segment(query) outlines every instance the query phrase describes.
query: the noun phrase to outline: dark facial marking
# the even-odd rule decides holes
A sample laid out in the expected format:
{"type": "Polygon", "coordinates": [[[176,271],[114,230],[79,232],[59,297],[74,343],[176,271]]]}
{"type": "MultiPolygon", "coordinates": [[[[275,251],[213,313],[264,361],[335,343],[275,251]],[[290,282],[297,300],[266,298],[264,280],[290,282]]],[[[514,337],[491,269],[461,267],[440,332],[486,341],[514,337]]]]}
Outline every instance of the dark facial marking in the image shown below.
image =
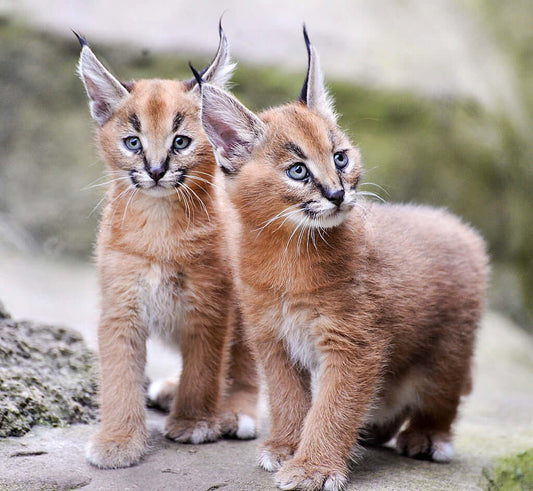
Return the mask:
{"type": "Polygon", "coordinates": [[[129,122],[136,132],[140,133],[141,131],[141,124],[138,116],[134,113],[130,115],[128,119],[129,122]]]}
{"type": "Polygon", "coordinates": [[[177,132],[180,126],[183,121],[183,116],[181,113],[177,113],[173,121],[172,132],[177,132]]]}
{"type": "Polygon", "coordinates": [[[285,149],[290,152],[292,153],[299,158],[303,160],[306,160],[307,158],[300,147],[292,142],[289,142],[285,144],[285,149]]]}
{"type": "Polygon", "coordinates": [[[136,171],[132,169],[129,171],[129,175],[131,180],[135,187],[139,187],[139,184],[135,176],[136,172],[136,171]]]}

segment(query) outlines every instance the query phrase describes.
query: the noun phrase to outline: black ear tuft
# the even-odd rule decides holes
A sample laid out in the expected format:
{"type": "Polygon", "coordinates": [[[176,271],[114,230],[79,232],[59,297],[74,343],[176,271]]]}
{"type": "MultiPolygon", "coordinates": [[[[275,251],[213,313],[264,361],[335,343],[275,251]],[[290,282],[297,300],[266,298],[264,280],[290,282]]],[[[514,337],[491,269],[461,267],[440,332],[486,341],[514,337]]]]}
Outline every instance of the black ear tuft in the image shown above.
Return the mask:
{"type": "Polygon", "coordinates": [[[305,24],[303,26],[303,33],[307,51],[308,55],[308,65],[306,77],[302,88],[299,96],[299,100],[305,104],[307,104],[307,96],[309,79],[311,63],[311,45],[305,24]]]}
{"type": "Polygon", "coordinates": [[[79,42],[81,47],[87,46],[88,47],[89,45],[85,38],[78,34],[76,31],[72,30],[73,33],[77,38],[79,42]]]}
{"type": "MultiPolygon", "coordinates": [[[[198,73],[198,72],[193,66],[191,62],[189,60],[189,63],[188,63],[191,70],[196,81],[200,87],[204,82],[204,81],[202,77],[203,73],[198,73]]],[[[205,70],[201,71],[204,72],[205,70]]]]}

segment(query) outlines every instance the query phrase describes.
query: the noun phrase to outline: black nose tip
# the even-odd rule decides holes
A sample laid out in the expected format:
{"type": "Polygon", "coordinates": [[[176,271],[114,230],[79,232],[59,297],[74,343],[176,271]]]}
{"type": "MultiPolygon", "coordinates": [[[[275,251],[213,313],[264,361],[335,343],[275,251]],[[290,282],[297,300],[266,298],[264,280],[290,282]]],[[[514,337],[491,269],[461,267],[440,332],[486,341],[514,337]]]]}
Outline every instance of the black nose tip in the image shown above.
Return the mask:
{"type": "Polygon", "coordinates": [[[342,203],[345,195],[344,189],[340,188],[342,189],[332,190],[326,190],[324,194],[327,199],[339,207],[342,203]]]}
{"type": "Polygon", "coordinates": [[[149,176],[157,183],[164,175],[166,173],[166,169],[163,167],[156,167],[154,168],[150,168],[148,171],[149,176]]]}

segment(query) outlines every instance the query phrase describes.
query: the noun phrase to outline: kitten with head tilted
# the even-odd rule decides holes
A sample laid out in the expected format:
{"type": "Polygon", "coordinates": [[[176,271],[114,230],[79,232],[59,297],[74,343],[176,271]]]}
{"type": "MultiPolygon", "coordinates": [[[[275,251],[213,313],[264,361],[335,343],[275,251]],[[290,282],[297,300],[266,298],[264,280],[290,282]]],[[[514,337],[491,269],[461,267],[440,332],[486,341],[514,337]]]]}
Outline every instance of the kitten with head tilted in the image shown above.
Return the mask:
{"type": "MultiPolygon", "coordinates": [[[[90,463],[103,468],[125,467],[137,463],[147,448],[143,387],[147,336],[152,334],[181,349],[183,365],[179,382],[158,384],[150,391],[152,399],[171,410],[164,429],[168,438],[181,442],[201,443],[215,440],[223,435],[245,438],[255,437],[255,416],[258,388],[255,364],[250,351],[243,341],[230,270],[223,241],[222,215],[215,201],[212,178],[217,164],[199,119],[200,92],[195,80],[142,80],[125,84],[119,82],[98,60],[83,39],[79,38],[82,47],[78,71],[89,96],[91,114],[98,124],[97,145],[111,179],[97,241],[96,253],[101,293],[101,314],[98,335],[101,376],[101,421],[99,429],[89,442],[87,456],[90,463]]],[[[233,69],[226,37],[220,28],[220,44],[214,60],[203,72],[203,78],[222,88],[227,82],[233,69]]]]}
{"type": "Polygon", "coordinates": [[[397,435],[396,449],[407,456],[443,462],[452,458],[452,427],[461,397],[470,391],[473,344],[484,301],[489,266],[482,238],[459,219],[443,210],[411,205],[378,204],[364,201],[357,189],[362,173],[361,155],[337,125],[332,100],[325,89],[317,55],[306,36],[309,59],[308,74],[298,101],[255,115],[232,96],[209,83],[202,83],[202,122],[223,173],[224,188],[238,219],[232,231],[234,265],[246,332],[258,354],[267,379],[272,429],[258,460],[263,469],[275,472],[280,489],[341,490],[347,482],[347,461],[360,443],[384,444],[397,435]]]}

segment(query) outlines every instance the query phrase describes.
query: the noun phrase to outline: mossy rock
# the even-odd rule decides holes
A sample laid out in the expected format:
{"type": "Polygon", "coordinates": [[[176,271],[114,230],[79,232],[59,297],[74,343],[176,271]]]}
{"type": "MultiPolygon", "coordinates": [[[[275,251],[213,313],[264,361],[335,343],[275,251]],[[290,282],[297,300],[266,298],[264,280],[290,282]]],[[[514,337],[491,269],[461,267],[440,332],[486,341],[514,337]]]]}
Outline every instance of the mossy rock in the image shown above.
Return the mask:
{"type": "Polygon", "coordinates": [[[489,467],[483,469],[483,487],[490,491],[529,491],[533,489],[533,447],[514,456],[502,458],[489,467]]]}
{"type": "Polygon", "coordinates": [[[0,438],[25,435],[34,425],[60,426],[77,423],[89,423],[95,421],[97,416],[97,378],[93,355],[86,347],[80,334],[70,329],[34,323],[27,321],[17,322],[11,319],[4,310],[0,319],[0,392],[2,396],[0,403],[0,438]]]}

